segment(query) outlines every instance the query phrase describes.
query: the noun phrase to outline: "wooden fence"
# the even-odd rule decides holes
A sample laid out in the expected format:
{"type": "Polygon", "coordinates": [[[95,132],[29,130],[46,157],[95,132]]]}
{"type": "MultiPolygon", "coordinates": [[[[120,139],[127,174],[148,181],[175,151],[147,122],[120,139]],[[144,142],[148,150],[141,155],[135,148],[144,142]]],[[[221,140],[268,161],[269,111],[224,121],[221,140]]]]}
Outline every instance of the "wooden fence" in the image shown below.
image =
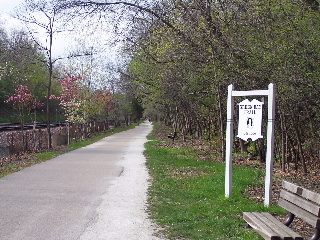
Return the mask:
{"type": "MultiPolygon", "coordinates": [[[[20,152],[26,151],[30,151],[37,152],[48,148],[48,134],[46,128],[42,128],[36,129],[34,129],[21,131],[21,130],[8,131],[4,131],[0,132],[0,157],[6,157],[12,154],[16,154],[20,152]]],[[[105,132],[115,127],[113,122],[107,121],[102,122],[92,122],[84,124],[62,124],[59,126],[51,128],[52,146],[55,147],[63,145],[66,145],[71,142],[78,141],[85,139],[98,132],[105,132]]]]}

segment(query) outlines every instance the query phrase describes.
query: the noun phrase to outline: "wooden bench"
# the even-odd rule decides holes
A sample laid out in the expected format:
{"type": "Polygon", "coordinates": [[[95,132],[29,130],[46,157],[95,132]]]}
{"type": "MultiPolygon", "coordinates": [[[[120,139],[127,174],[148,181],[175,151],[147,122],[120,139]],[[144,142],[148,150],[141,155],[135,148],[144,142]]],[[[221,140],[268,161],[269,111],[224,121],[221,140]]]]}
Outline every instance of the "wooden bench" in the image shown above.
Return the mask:
{"type": "Polygon", "coordinates": [[[243,213],[243,217],[246,222],[265,239],[278,240],[278,239],[291,240],[304,240],[301,236],[288,227],[293,221],[296,216],[313,226],[315,229],[315,233],[309,240],[318,240],[320,237],[320,194],[311,191],[286,181],[283,181],[278,205],[287,210],[290,213],[287,219],[283,224],[269,213],[245,212],[243,213]]]}

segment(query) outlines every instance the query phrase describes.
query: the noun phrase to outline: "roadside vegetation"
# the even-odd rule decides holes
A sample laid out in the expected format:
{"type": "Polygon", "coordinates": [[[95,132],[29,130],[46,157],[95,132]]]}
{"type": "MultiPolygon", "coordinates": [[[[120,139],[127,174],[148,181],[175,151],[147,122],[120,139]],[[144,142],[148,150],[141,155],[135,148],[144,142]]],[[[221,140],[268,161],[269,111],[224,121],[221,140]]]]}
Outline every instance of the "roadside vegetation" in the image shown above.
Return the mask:
{"type": "MultiPolygon", "coordinates": [[[[179,146],[179,143],[173,143],[165,139],[161,139],[152,134],[149,141],[146,145],[146,154],[148,161],[149,170],[152,178],[152,185],[149,190],[149,207],[151,216],[163,231],[162,233],[169,239],[230,239],[257,240],[262,238],[253,231],[246,228],[245,222],[242,218],[243,211],[266,211],[277,214],[285,214],[284,210],[275,205],[265,208],[262,202],[254,201],[246,192],[247,187],[263,187],[264,181],[264,173],[262,169],[249,166],[234,166],[233,179],[233,195],[230,199],[225,198],[224,186],[225,172],[225,166],[223,162],[200,159],[198,157],[203,153],[198,149],[191,146],[179,146]]],[[[154,130],[157,131],[157,125],[154,130]]]]}

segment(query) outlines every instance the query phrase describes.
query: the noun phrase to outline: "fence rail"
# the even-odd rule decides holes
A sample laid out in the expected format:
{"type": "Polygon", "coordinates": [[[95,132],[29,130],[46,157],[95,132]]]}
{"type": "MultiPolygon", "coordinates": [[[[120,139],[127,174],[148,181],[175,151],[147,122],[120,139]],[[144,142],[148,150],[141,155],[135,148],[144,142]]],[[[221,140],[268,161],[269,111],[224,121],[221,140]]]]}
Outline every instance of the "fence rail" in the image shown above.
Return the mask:
{"type": "MultiPolygon", "coordinates": [[[[19,123],[0,123],[0,132],[7,131],[14,131],[21,130],[21,124],[19,123]]],[[[31,123],[25,123],[23,126],[23,130],[38,129],[47,128],[47,123],[38,122],[35,122],[31,123]]],[[[69,123],[65,122],[58,122],[56,123],[52,123],[51,122],[50,127],[54,128],[55,127],[65,126],[69,123]]]]}

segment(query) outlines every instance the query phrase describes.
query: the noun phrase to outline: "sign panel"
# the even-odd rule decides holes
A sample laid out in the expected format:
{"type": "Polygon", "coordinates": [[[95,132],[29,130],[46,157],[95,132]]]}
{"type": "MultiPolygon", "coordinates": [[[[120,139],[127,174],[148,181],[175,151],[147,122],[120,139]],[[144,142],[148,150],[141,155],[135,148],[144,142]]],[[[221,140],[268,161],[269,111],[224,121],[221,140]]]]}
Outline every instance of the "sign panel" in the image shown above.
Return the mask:
{"type": "Polygon", "coordinates": [[[253,142],[259,138],[263,138],[262,133],[261,135],[262,115],[262,107],[264,103],[254,99],[250,102],[247,98],[245,100],[239,103],[239,118],[238,133],[237,137],[238,137],[246,141],[250,138],[253,142]]]}

